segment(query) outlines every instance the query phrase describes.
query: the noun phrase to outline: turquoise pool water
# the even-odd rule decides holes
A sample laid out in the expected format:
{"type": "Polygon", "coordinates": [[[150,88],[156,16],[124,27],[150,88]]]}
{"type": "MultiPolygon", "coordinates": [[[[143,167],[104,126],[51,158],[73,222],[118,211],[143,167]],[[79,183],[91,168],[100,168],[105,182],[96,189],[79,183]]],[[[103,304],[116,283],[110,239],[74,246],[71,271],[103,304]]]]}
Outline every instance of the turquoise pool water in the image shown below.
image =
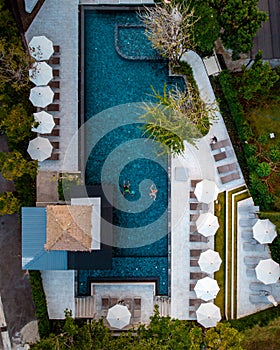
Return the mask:
{"type": "Polygon", "coordinates": [[[134,11],[95,11],[87,10],[85,14],[85,36],[84,43],[85,49],[84,94],[85,120],[91,122],[92,127],[88,129],[86,136],[89,155],[86,170],[86,185],[106,183],[115,185],[114,206],[114,237],[113,266],[112,270],[79,271],[79,294],[86,294],[87,282],[90,278],[149,278],[158,280],[159,294],[167,294],[168,282],[167,206],[168,200],[167,156],[158,157],[159,148],[156,144],[147,140],[143,134],[143,126],[140,119],[136,123],[134,117],[129,124],[130,114],[124,115],[127,108],[123,108],[121,113],[111,113],[107,120],[106,110],[115,106],[151,100],[151,85],[158,91],[162,91],[165,83],[170,87],[174,84],[183,85],[182,79],[169,77],[167,62],[160,58],[152,48],[144,33],[144,29],[134,11]],[[121,196],[123,181],[130,181],[132,194],[121,196]],[[156,202],[149,197],[149,188],[152,183],[157,187],[158,191],[156,202]],[[98,130],[105,129],[108,125],[112,126],[110,130],[98,138],[98,130]],[[94,134],[96,139],[93,147],[91,143],[94,134]],[[121,117],[126,121],[121,125],[121,117]],[[114,115],[116,123],[114,128],[114,115]]]}

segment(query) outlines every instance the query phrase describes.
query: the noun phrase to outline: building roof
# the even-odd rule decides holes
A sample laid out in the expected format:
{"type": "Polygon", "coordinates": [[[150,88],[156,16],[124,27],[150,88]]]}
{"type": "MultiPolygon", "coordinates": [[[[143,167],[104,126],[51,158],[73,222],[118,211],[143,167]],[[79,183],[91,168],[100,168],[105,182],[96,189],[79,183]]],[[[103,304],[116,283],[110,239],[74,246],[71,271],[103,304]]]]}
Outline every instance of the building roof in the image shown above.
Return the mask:
{"type": "Polygon", "coordinates": [[[68,266],[68,260],[67,251],[45,251],[44,246],[46,239],[46,208],[41,207],[33,208],[23,207],[22,210],[22,268],[30,270],[67,270],[68,266]]]}
{"type": "Polygon", "coordinates": [[[45,247],[46,250],[80,251],[90,251],[92,238],[91,231],[92,206],[85,206],[79,205],[75,206],[59,205],[47,205],[47,231],[45,247]]]}

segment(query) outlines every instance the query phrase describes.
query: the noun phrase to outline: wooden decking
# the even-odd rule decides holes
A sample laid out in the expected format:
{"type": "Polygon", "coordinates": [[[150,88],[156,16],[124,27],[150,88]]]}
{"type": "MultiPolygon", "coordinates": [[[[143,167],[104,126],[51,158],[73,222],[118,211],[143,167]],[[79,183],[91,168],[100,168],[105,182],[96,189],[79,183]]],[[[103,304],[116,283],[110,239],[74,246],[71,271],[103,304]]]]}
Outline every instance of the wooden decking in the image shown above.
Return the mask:
{"type": "Polygon", "coordinates": [[[280,0],[259,0],[258,6],[260,10],[265,11],[269,13],[269,18],[267,22],[263,23],[262,28],[258,31],[256,36],[254,40],[254,46],[251,52],[251,56],[253,59],[258,50],[262,50],[264,59],[280,59],[280,0]]]}

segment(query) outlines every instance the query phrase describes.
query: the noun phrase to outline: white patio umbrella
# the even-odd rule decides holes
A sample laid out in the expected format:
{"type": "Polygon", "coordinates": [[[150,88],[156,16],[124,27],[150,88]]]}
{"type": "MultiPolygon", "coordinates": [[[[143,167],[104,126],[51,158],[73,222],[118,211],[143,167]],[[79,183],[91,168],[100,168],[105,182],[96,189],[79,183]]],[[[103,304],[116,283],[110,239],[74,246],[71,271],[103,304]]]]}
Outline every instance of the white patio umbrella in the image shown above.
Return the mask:
{"type": "Polygon", "coordinates": [[[253,227],[253,235],[256,240],[260,243],[262,244],[271,243],[277,235],[276,231],[276,227],[269,219],[265,219],[263,220],[259,219],[253,227]]]}
{"type": "Polygon", "coordinates": [[[219,193],[219,189],[216,184],[215,182],[205,179],[198,183],[197,184],[194,193],[198,200],[198,201],[209,204],[210,203],[217,199],[218,193],[219,193]]]}
{"type": "Polygon", "coordinates": [[[219,227],[218,218],[214,215],[211,213],[203,213],[205,214],[201,214],[196,221],[196,224],[198,232],[202,234],[202,235],[206,237],[215,235],[216,232],[219,227]]]}
{"type": "Polygon", "coordinates": [[[217,295],[220,289],[218,285],[217,281],[209,277],[204,277],[206,278],[199,279],[196,284],[194,288],[194,290],[198,298],[208,301],[214,299],[217,295]]]}
{"type": "Polygon", "coordinates": [[[265,284],[272,284],[277,282],[280,276],[280,269],[279,264],[274,261],[271,259],[264,259],[266,260],[261,260],[258,264],[255,269],[258,280],[259,280],[265,284]]]}
{"type": "Polygon", "coordinates": [[[203,326],[206,328],[213,327],[215,327],[217,324],[221,319],[221,317],[220,308],[211,302],[209,303],[204,303],[200,305],[196,312],[197,317],[197,321],[203,326]]]}
{"type": "Polygon", "coordinates": [[[47,138],[37,137],[29,142],[29,145],[27,151],[32,159],[38,160],[39,161],[43,161],[51,156],[52,150],[53,148],[50,142],[47,138]]]}
{"type": "Polygon", "coordinates": [[[54,93],[50,87],[48,86],[37,86],[31,89],[29,98],[32,103],[34,106],[44,108],[53,102],[54,94],[54,93]]]}
{"type": "Polygon", "coordinates": [[[37,113],[33,113],[35,122],[39,123],[37,127],[32,127],[31,131],[36,132],[42,134],[46,134],[51,133],[55,125],[55,123],[52,115],[44,111],[41,111],[37,113]]]}
{"type": "Polygon", "coordinates": [[[209,250],[203,252],[200,256],[198,262],[199,265],[201,270],[207,273],[213,273],[216,271],[218,271],[222,262],[219,253],[210,249],[207,249],[209,250]]]}
{"type": "Polygon", "coordinates": [[[42,36],[34,36],[31,40],[29,44],[29,47],[30,55],[38,61],[41,61],[48,60],[54,52],[53,45],[52,41],[47,38],[48,37],[42,36]]]}
{"type": "Polygon", "coordinates": [[[40,86],[47,85],[53,77],[53,73],[51,65],[50,67],[46,62],[35,62],[32,67],[29,71],[29,78],[36,86],[40,86]]]}
{"type": "Polygon", "coordinates": [[[116,304],[108,310],[107,319],[111,327],[121,329],[128,325],[130,322],[131,314],[126,305],[116,304]]]}

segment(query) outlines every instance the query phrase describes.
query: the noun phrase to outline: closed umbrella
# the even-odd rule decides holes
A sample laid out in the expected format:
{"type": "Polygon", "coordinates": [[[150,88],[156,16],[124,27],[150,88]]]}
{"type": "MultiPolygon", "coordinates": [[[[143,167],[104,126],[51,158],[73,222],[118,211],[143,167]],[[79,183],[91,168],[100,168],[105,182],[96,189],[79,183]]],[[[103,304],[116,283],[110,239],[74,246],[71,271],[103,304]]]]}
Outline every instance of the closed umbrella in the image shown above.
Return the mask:
{"type": "Polygon", "coordinates": [[[216,200],[219,192],[219,188],[217,186],[215,182],[205,179],[198,183],[197,184],[194,193],[198,200],[199,201],[208,204],[216,200]]]}
{"type": "Polygon", "coordinates": [[[274,240],[277,235],[276,231],[276,227],[270,220],[266,219],[263,220],[259,219],[253,227],[253,235],[256,240],[260,243],[263,244],[270,243],[274,240]]]}
{"type": "Polygon", "coordinates": [[[29,142],[29,145],[27,151],[32,159],[40,161],[43,161],[51,156],[52,150],[53,148],[50,142],[47,138],[37,137],[29,142]]]}
{"type": "Polygon", "coordinates": [[[214,215],[211,213],[204,213],[203,215],[202,213],[196,221],[196,224],[198,232],[202,234],[202,235],[206,237],[215,235],[216,232],[219,227],[218,218],[214,215]]]}
{"type": "Polygon", "coordinates": [[[128,325],[130,322],[131,314],[126,305],[116,304],[108,310],[107,319],[111,327],[118,328],[116,329],[121,329],[128,325]]]}
{"type": "Polygon", "coordinates": [[[199,258],[198,263],[200,267],[201,270],[207,273],[213,273],[216,271],[218,271],[222,262],[222,261],[218,252],[216,252],[210,249],[208,249],[208,250],[202,253],[201,254],[199,258]]]}
{"type": "Polygon", "coordinates": [[[29,98],[32,103],[34,106],[44,108],[53,102],[54,94],[54,93],[50,87],[48,86],[37,86],[31,89],[29,98]]]}
{"type": "Polygon", "coordinates": [[[35,60],[40,61],[48,60],[54,52],[53,45],[52,41],[47,38],[48,37],[42,36],[34,36],[31,40],[29,44],[29,48],[30,54],[35,60]]]}
{"type": "Polygon", "coordinates": [[[213,327],[215,327],[217,324],[221,319],[221,317],[220,308],[211,302],[209,303],[204,303],[200,305],[196,312],[197,317],[197,321],[203,326],[206,328],[213,327]]]}
{"type": "Polygon", "coordinates": [[[55,123],[52,115],[44,111],[41,111],[37,113],[33,113],[35,122],[39,124],[38,125],[37,127],[32,127],[31,131],[36,132],[42,134],[46,134],[51,133],[55,125],[55,123]]]}
{"type": "Polygon", "coordinates": [[[220,289],[218,285],[217,281],[209,277],[205,277],[197,281],[196,286],[195,284],[194,290],[198,298],[208,301],[214,299],[217,295],[220,289]]]}
{"type": "Polygon", "coordinates": [[[53,73],[51,65],[50,67],[46,62],[35,62],[32,67],[29,71],[29,78],[36,86],[40,86],[47,85],[53,77],[53,73]]]}
{"type": "Polygon", "coordinates": [[[271,284],[275,283],[279,280],[280,274],[280,269],[279,264],[274,261],[271,259],[264,259],[266,260],[261,260],[258,264],[255,269],[258,280],[259,280],[265,284],[271,284]]]}

